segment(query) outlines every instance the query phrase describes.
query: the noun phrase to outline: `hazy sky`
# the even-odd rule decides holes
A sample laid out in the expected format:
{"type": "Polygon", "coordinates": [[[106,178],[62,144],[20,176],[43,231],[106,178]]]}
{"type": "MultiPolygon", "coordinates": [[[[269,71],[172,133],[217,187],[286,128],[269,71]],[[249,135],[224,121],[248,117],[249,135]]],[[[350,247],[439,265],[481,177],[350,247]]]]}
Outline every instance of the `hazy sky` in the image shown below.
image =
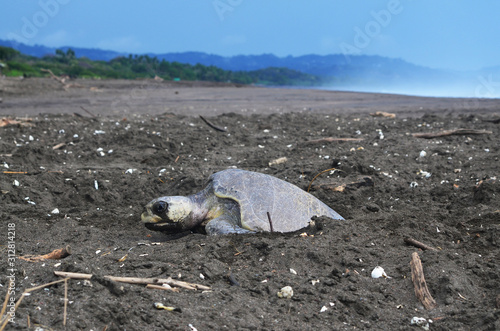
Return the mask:
{"type": "Polygon", "coordinates": [[[40,44],[53,47],[70,46],[99,48],[131,53],[199,51],[222,55],[254,54],[271,53],[281,57],[291,55],[345,53],[379,55],[403,59],[416,64],[437,68],[465,70],[500,65],[500,0],[470,0],[314,0],[310,1],[286,0],[165,0],[132,1],[128,0],[14,0],[2,2],[0,12],[0,39],[14,39],[29,44],[40,44]]]}

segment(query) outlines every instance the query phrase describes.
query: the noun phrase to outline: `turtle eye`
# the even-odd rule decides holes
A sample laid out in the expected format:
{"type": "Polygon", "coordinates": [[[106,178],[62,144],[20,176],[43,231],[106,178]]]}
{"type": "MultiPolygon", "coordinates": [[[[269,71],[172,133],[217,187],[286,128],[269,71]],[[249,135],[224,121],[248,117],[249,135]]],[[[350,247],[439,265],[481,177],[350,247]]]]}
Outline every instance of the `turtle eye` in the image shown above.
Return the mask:
{"type": "Polygon", "coordinates": [[[162,201],[157,201],[159,202],[154,203],[152,207],[152,211],[156,214],[159,215],[163,213],[168,209],[168,205],[166,202],[162,201]]]}

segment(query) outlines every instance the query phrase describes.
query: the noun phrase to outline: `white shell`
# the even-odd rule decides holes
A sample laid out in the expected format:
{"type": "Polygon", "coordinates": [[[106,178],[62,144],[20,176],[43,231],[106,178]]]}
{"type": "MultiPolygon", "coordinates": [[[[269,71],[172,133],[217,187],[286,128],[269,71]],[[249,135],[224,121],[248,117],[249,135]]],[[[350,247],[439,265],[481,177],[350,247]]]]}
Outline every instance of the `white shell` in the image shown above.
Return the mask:
{"type": "Polygon", "coordinates": [[[285,298],[290,299],[293,295],[293,291],[292,287],[288,286],[286,286],[281,289],[281,290],[277,292],[278,297],[283,298],[285,298]]]}
{"type": "Polygon", "coordinates": [[[378,266],[372,270],[371,275],[372,278],[382,278],[380,277],[388,278],[392,278],[387,275],[382,267],[378,266]]]}

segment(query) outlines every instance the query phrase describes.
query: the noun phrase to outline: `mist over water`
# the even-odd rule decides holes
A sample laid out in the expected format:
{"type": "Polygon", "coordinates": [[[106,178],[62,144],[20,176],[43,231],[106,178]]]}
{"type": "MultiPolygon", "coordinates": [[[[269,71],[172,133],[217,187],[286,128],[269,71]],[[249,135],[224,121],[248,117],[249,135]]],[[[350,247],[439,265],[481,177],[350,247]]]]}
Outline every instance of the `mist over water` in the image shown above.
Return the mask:
{"type": "Polygon", "coordinates": [[[373,79],[367,76],[361,78],[356,82],[347,83],[337,82],[330,84],[326,84],[320,89],[359,92],[383,93],[430,97],[476,98],[500,98],[500,73],[492,73],[480,72],[456,74],[460,77],[436,77],[413,79],[409,78],[405,79],[401,78],[393,79],[389,82],[378,79],[373,79]]]}

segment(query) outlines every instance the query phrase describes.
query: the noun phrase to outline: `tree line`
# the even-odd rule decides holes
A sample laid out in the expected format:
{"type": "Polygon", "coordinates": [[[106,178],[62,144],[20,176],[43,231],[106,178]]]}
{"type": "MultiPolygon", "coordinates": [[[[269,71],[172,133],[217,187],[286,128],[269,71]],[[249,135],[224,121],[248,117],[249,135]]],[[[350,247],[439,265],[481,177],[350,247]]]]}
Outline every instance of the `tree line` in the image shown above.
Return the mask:
{"type": "Polygon", "coordinates": [[[63,50],[59,49],[54,54],[50,54],[40,58],[25,55],[12,48],[0,46],[0,69],[4,75],[11,76],[40,77],[47,76],[40,69],[50,69],[55,75],[65,75],[75,78],[129,79],[161,77],[166,80],[176,80],[224,82],[243,84],[256,84],[282,86],[291,86],[295,85],[306,86],[320,85],[323,81],[320,77],[285,68],[269,68],[252,71],[234,71],[224,70],[215,66],[207,66],[200,64],[193,65],[179,62],[170,62],[146,55],[133,55],[117,57],[109,61],[94,61],[84,57],[78,58],[72,49],[63,50]]]}

